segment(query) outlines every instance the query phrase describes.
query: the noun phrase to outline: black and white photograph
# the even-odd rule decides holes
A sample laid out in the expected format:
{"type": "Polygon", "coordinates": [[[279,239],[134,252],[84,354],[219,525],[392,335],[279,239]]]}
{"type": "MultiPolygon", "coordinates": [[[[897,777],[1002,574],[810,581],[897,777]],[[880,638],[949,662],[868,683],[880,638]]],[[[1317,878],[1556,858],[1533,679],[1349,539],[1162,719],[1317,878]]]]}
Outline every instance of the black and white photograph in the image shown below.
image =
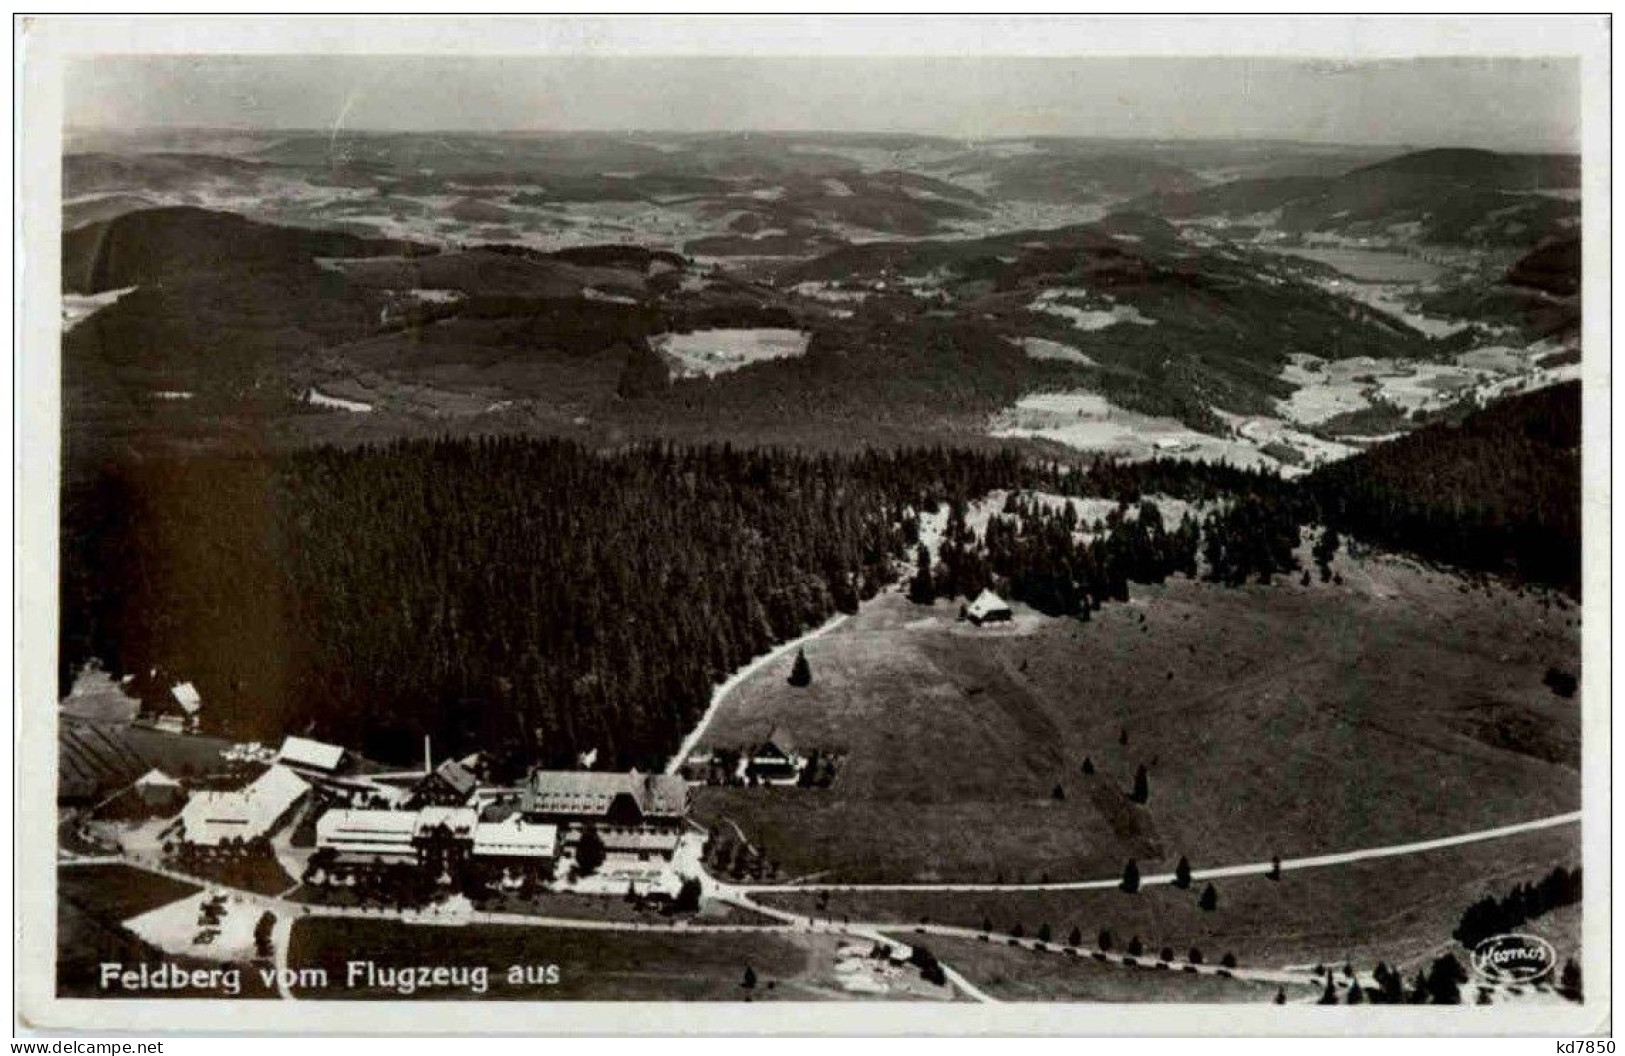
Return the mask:
{"type": "Polygon", "coordinates": [[[665,1006],[697,1033],[898,1025],[908,1032],[1170,1029],[1266,1033],[1595,1033],[1609,1023],[1609,205],[1607,17],[1289,19],[1064,18],[238,19],[51,17],[15,25],[22,97],[19,298],[18,785],[20,1016],[37,1028],[330,1031],[375,1014],[426,1032],[630,1030],[612,1003],[665,1006]]]}

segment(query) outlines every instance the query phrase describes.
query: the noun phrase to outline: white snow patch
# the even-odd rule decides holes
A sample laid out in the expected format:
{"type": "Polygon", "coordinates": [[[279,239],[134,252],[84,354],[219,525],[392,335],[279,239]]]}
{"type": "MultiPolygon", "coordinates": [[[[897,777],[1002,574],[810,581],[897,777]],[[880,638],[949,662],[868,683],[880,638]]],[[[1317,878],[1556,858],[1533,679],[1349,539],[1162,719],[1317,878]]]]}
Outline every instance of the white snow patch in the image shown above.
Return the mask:
{"type": "Polygon", "coordinates": [[[1087,331],[1098,331],[1122,323],[1131,323],[1148,326],[1155,325],[1155,320],[1145,317],[1132,305],[1117,304],[1088,290],[1069,288],[1044,289],[1027,307],[1031,311],[1046,313],[1069,320],[1076,329],[1087,331]],[[1089,308],[1063,302],[1067,298],[1084,301],[1089,308]],[[1107,307],[1097,308],[1091,306],[1103,301],[1107,307]]]}
{"type": "Polygon", "coordinates": [[[1098,365],[1091,357],[1074,347],[1046,339],[1034,337],[1024,337],[1017,342],[1029,358],[1037,360],[1050,360],[1070,362],[1082,365],[1093,366],[1098,365]]]}
{"type": "Polygon", "coordinates": [[[124,296],[138,288],[133,286],[89,295],[63,293],[62,298],[62,325],[65,333],[71,330],[98,311],[115,303],[124,296]]]}
{"type": "Polygon", "coordinates": [[[1144,415],[1118,407],[1101,395],[1085,392],[1032,394],[994,417],[988,430],[993,437],[1047,439],[1073,448],[1131,459],[1162,457],[1224,461],[1237,466],[1279,468],[1283,473],[1292,471],[1245,440],[1220,438],[1195,431],[1173,419],[1144,415]]]}
{"type": "Polygon", "coordinates": [[[413,288],[405,292],[422,303],[441,304],[455,303],[466,298],[461,291],[449,289],[413,288]]]}
{"type": "Polygon", "coordinates": [[[678,376],[711,376],[739,369],[752,363],[805,355],[812,336],[808,332],[788,329],[761,328],[757,329],[724,329],[662,334],[652,339],[654,348],[673,365],[678,376]]]}
{"type": "Polygon", "coordinates": [[[324,394],[313,388],[308,391],[305,402],[318,406],[358,413],[366,413],[373,411],[373,406],[363,402],[345,399],[324,394]]]}
{"type": "Polygon", "coordinates": [[[586,300],[620,304],[629,305],[634,305],[638,303],[636,299],[628,296],[603,292],[591,286],[582,288],[581,297],[586,300]]]}
{"type": "Polygon", "coordinates": [[[135,935],[167,953],[225,962],[246,962],[256,957],[254,930],[264,910],[264,906],[242,894],[215,893],[205,890],[124,921],[124,926],[135,935]],[[203,916],[205,903],[215,905],[220,915],[216,923],[203,916]]]}

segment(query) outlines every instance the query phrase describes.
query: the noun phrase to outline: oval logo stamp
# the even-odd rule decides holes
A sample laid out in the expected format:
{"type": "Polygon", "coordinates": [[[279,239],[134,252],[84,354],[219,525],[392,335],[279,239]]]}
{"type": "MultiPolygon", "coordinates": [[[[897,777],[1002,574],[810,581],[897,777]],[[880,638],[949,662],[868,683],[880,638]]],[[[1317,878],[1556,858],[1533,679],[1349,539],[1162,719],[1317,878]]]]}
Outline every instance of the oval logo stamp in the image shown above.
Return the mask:
{"type": "Polygon", "coordinates": [[[1557,958],[1555,948],[1543,938],[1533,935],[1513,933],[1489,937],[1480,942],[1472,952],[1471,961],[1474,972],[1485,981],[1493,983],[1527,983],[1543,978],[1554,970],[1557,958]]]}

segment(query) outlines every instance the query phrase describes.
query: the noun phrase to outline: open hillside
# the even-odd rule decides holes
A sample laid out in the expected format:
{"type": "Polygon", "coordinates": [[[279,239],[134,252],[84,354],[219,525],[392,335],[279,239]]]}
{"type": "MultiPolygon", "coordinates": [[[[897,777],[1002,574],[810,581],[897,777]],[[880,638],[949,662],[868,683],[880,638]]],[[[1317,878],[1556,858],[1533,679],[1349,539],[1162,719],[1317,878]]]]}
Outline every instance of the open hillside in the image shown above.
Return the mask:
{"type": "Polygon", "coordinates": [[[1330,852],[1451,834],[1575,809],[1578,795],[1579,707],[1543,684],[1549,667],[1575,670],[1579,634],[1571,605],[1498,587],[1473,591],[1459,578],[1387,558],[1338,556],[1330,565],[1342,581],[1231,588],[1176,576],[1161,586],[1134,586],[1128,605],[1107,605],[1086,622],[1041,617],[1019,606],[1013,624],[977,628],[954,619],[954,605],[922,607],[890,592],[805,648],[813,681],[803,689],[786,684],[790,657],[762,669],[729,696],[705,734],[705,746],[748,749],[777,729],[804,753],[815,750],[839,759],[830,788],[705,788],[697,800],[700,817],[741,833],[779,863],[782,875],[837,882],[1028,881],[1112,877],[1133,857],[1144,871],[1169,871],[1182,854],[1195,864],[1218,865],[1330,852]],[[1131,800],[1136,771],[1144,766],[1150,783],[1145,805],[1131,800]]]}
{"type": "MultiPolygon", "coordinates": [[[[990,946],[1006,949],[1010,933],[1020,929],[1028,946],[1046,925],[1057,943],[1079,928],[1084,951],[1098,950],[1104,931],[1116,956],[1138,936],[1150,957],[1169,946],[1183,962],[1194,947],[1211,966],[1232,953],[1244,968],[1352,964],[1363,977],[1380,960],[1410,971],[1455,946],[1450,937],[1468,908],[1483,897],[1542,879],[1556,864],[1577,864],[1580,856],[1575,827],[1565,826],[1486,842],[1407,855],[1283,873],[1279,880],[1260,875],[1215,879],[1216,908],[1204,911],[1198,902],[1207,880],[1184,889],[1167,884],[1148,885],[1132,896],[1116,890],[944,892],[940,891],[843,891],[794,893],[793,888],[758,896],[764,904],[837,919],[844,917],[895,923],[900,933],[921,922],[987,931],[990,946]]],[[[1558,943],[1564,957],[1577,947],[1572,938],[1558,943]]],[[[1530,922],[1532,929],[1547,922],[1544,916],[1530,922]]],[[[1193,857],[1193,870],[1207,865],[1193,857]]]]}

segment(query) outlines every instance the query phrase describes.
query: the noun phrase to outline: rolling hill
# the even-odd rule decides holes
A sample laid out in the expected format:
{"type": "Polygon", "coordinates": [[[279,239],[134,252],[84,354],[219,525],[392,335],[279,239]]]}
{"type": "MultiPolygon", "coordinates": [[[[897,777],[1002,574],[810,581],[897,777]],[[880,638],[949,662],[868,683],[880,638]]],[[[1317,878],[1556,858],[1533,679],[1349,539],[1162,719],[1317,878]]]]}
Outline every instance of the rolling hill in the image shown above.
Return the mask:
{"type": "Polygon", "coordinates": [[[1501,400],[1456,422],[1440,422],[1316,471],[1304,483],[1329,522],[1373,543],[1472,571],[1492,573],[1559,587],[1578,597],[1581,579],[1580,384],[1573,382],[1501,400]]]}
{"type": "Polygon", "coordinates": [[[1289,232],[1331,231],[1367,235],[1381,233],[1399,225],[1414,224],[1421,242],[1448,244],[1531,245],[1544,233],[1559,229],[1578,215],[1578,203],[1563,194],[1579,187],[1579,158],[1571,155],[1514,155],[1487,151],[1450,149],[1415,152],[1330,177],[1311,176],[1237,181],[1185,192],[1155,193],[1139,200],[1136,206],[1161,215],[1178,218],[1224,215],[1236,218],[1279,210],[1278,227],[1289,232]]]}
{"type": "Polygon", "coordinates": [[[299,270],[321,257],[354,257],[404,255],[433,252],[433,248],[394,240],[363,238],[338,232],[290,228],[256,222],[233,214],[188,207],[173,207],[128,213],[66,232],[61,248],[64,290],[77,293],[95,293],[128,287],[193,279],[215,280],[242,273],[299,270]]]}

